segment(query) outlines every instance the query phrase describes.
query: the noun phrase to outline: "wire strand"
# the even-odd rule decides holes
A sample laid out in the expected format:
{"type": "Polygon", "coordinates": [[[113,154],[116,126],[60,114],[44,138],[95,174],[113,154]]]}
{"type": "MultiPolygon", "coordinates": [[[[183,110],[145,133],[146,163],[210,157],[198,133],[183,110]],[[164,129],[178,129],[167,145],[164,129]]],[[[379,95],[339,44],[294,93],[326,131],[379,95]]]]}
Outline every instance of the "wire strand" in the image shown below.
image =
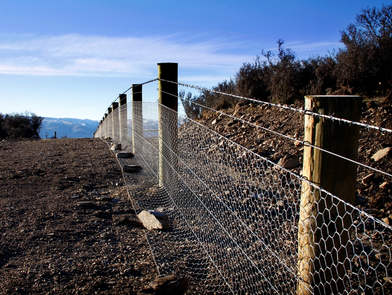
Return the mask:
{"type": "MultiPolygon", "coordinates": [[[[261,159],[267,163],[296,178],[304,182],[323,193],[324,193],[334,199],[338,200],[354,210],[360,212],[360,214],[372,219],[377,223],[392,230],[392,226],[385,223],[365,212],[360,210],[349,203],[343,200],[324,189],[317,184],[309,180],[303,176],[293,172],[276,163],[275,163],[267,158],[260,155],[254,152],[232,140],[226,137],[212,129],[188,117],[187,120],[201,127],[223,139],[224,139],[233,144],[244,149],[248,152],[256,157],[261,159]]],[[[163,107],[174,112],[176,112],[163,105],[160,105],[163,107]]]]}
{"type": "Polygon", "coordinates": [[[206,91],[235,98],[250,101],[255,103],[260,104],[266,105],[278,108],[292,111],[307,115],[309,115],[322,118],[340,122],[348,124],[356,125],[364,128],[376,130],[380,132],[392,133],[392,129],[382,127],[345,119],[336,117],[329,115],[322,114],[310,111],[279,104],[267,102],[247,97],[231,94],[215,90],[208,89],[204,87],[199,86],[180,82],[176,82],[163,79],[158,79],[162,81],[171,83],[190,88],[196,89],[202,91],[206,91]]]}
{"type": "MultiPolygon", "coordinates": [[[[338,154],[320,147],[312,144],[307,141],[301,140],[284,134],[264,127],[248,121],[234,116],[215,109],[209,107],[195,102],[191,102],[191,103],[200,107],[213,111],[222,115],[224,115],[233,119],[249,125],[256,128],[261,129],[268,132],[289,140],[300,143],[305,146],[311,147],[321,151],[342,159],[353,163],[358,165],[362,167],[384,175],[392,178],[392,174],[389,173],[365,164],[344,156],[338,154]]],[[[179,98],[175,95],[167,92],[162,91],[163,93],[179,98]]]]}
{"type": "MultiPolygon", "coordinates": [[[[138,85],[144,85],[160,80],[157,78],[155,78],[141,83],[138,85]]],[[[131,85],[131,86],[120,94],[121,95],[125,94],[132,89],[133,89],[133,85],[131,85]]],[[[119,99],[119,96],[117,96],[112,102],[110,105],[111,105],[119,99]]]]}

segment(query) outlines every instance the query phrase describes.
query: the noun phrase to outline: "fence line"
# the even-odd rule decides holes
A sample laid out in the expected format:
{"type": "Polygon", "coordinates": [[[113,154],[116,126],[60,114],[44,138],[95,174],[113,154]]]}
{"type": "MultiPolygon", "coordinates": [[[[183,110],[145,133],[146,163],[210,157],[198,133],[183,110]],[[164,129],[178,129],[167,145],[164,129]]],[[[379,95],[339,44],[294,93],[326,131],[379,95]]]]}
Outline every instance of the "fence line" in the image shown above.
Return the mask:
{"type": "MultiPolygon", "coordinates": [[[[392,178],[392,174],[370,166],[352,159],[345,157],[341,155],[320,147],[312,144],[307,141],[295,138],[259,125],[237,117],[221,111],[215,109],[199,103],[192,101],[190,103],[197,106],[217,113],[231,118],[233,119],[249,125],[250,126],[260,129],[289,140],[300,143],[304,146],[308,146],[329,154],[353,163],[362,167],[384,175],[392,178]]],[[[169,93],[166,94],[179,98],[178,96],[175,96],[169,93]]]]}
{"type": "MultiPolygon", "coordinates": [[[[127,146],[135,146],[136,161],[146,168],[146,189],[132,197],[137,211],[145,210],[157,210],[167,215],[170,221],[170,229],[163,232],[146,232],[160,274],[164,275],[173,272],[190,278],[190,293],[265,294],[354,294],[358,293],[375,294],[391,294],[392,257],[391,253],[392,227],[343,199],[339,195],[324,188],[322,184],[281,166],[273,161],[239,144],[198,121],[188,117],[182,122],[178,122],[179,112],[161,103],[146,103],[141,100],[120,106],[103,118],[95,134],[96,137],[107,138],[111,136],[108,126],[125,112],[137,117],[126,120],[128,126],[119,126],[121,133],[127,132],[127,139],[110,138],[114,142],[128,142],[127,146]],[[157,131],[143,120],[144,114],[152,111],[159,116],[159,133],[154,135],[150,131],[157,131]],[[308,217],[304,217],[302,208],[310,208],[308,217]],[[300,236],[305,228],[308,232],[305,240],[300,236]],[[303,204],[305,195],[312,197],[303,204]],[[142,110],[135,113],[133,107],[142,110]],[[311,244],[303,246],[304,241],[311,244]]],[[[389,177],[390,173],[370,166],[307,141],[295,138],[193,101],[196,105],[272,134],[304,145],[389,177]]],[[[388,133],[388,129],[325,114],[320,114],[287,106],[256,101],[271,106],[329,120],[388,133]]],[[[147,84],[158,81],[206,91],[203,87],[157,78],[141,84],[147,84]]],[[[167,90],[160,88],[159,93],[178,101],[178,90],[167,90]]],[[[217,94],[253,100],[217,91],[211,91],[217,94]]],[[[119,160],[123,165],[128,160],[119,160]]]]}
{"type": "MultiPolygon", "coordinates": [[[[230,97],[265,105],[296,112],[303,114],[310,115],[317,117],[328,119],[344,123],[355,125],[366,128],[376,130],[381,132],[392,133],[392,129],[384,128],[382,127],[355,121],[349,120],[342,118],[334,117],[336,116],[322,114],[289,106],[268,102],[261,100],[223,92],[195,85],[179,82],[177,83],[169,80],[159,79],[165,82],[172,83],[182,86],[195,89],[197,90],[209,92],[230,97]]],[[[323,95],[326,97],[333,97],[336,95],[323,95]]]]}

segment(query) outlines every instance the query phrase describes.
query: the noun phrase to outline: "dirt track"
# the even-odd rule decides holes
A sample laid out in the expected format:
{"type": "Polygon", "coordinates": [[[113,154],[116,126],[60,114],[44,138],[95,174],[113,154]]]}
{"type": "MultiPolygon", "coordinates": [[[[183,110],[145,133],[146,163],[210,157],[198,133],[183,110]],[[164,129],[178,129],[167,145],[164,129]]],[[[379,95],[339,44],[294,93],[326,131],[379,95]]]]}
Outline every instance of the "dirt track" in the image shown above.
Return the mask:
{"type": "Polygon", "coordinates": [[[156,275],[155,267],[142,230],[125,217],[133,215],[122,181],[120,170],[114,157],[102,141],[89,139],[59,139],[57,140],[23,141],[14,142],[4,141],[0,143],[0,294],[124,294],[134,294],[146,286],[156,275]]]}

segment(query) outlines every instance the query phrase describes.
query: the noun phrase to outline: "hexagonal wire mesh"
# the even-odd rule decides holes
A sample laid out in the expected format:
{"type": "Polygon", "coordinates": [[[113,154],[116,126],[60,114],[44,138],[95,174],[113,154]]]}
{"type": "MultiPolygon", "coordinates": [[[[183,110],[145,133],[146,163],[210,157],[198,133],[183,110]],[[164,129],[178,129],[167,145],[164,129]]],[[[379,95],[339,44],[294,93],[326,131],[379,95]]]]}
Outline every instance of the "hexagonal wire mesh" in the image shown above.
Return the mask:
{"type": "Polygon", "coordinates": [[[140,102],[133,105],[139,118],[132,118],[133,125],[127,127],[135,130],[133,138],[137,162],[145,168],[148,176],[144,179],[146,187],[132,197],[137,213],[144,209],[162,211],[169,217],[170,227],[167,231],[148,232],[147,237],[161,275],[174,272],[189,278],[192,293],[287,294],[302,293],[327,294],[333,293],[350,294],[391,294],[391,257],[392,229],[367,213],[356,208],[293,172],[252,151],[194,120],[187,117],[177,123],[178,113],[157,103],[140,102]],[[311,218],[300,221],[300,196],[305,191],[312,195],[312,203],[308,206],[311,218]],[[161,116],[161,129],[178,133],[175,143],[164,136],[164,132],[157,132],[157,121],[143,119],[143,115],[148,113],[150,118],[161,116]],[[309,233],[302,243],[308,244],[307,253],[298,253],[298,229],[306,226],[309,233]],[[306,268],[312,276],[305,278],[300,272],[306,268]],[[160,183],[160,168],[164,172],[160,183]]]}

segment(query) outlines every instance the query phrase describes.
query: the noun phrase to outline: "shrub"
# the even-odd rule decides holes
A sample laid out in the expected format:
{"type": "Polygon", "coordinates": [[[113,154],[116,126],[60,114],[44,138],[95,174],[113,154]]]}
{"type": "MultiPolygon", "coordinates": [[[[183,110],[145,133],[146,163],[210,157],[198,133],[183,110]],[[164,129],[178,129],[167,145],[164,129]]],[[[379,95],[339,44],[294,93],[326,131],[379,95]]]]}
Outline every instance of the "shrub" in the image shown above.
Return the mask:
{"type": "Polygon", "coordinates": [[[356,18],[356,22],[350,25],[343,31],[341,39],[346,48],[338,53],[337,58],[338,65],[337,69],[338,85],[352,89],[353,92],[371,96],[378,95],[386,95],[390,89],[392,82],[392,5],[385,6],[380,9],[374,8],[364,10],[356,18]]]}
{"type": "Polygon", "coordinates": [[[7,115],[0,114],[0,138],[3,139],[7,138],[12,139],[29,138],[33,138],[37,139],[41,137],[39,137],[39,130],[41,126],[43,118],[39,117],[34,114],[30,114],[26,113],[27,114],[15,114],[11,115],[5,114],[7,115]]]}
{"type": "Polygon", "coordinates": [[[260,57],[256,57],[255,63],[245,63],[240,69],[236,75],[236,91],[239,95],[248,97],[257,98],[262,100],[269,101],[271,94],[269,86],[271,73],[271,69],[267,65],[266,61],[262,62],[260,57]]]}
{"type": "MultiPolygon", "coordinates": [[[[292,103],[298,100],[303,101],[304,95],[313,94],[357,94],[369,96],[387,96],[392,102],[392,5],[376,8],[367,9],[357,16],[356,22],[348,26],[342,33],[341,40],[346,47],[329,56],[312,58],[305,60],[298,60],[292,50],[283,47],[284,42],[278,39],[278,49],[276,55],[270,51],[262,52],[262,57],[257,56],[253,63],[244,63],[235,76],[235,81],[225,81],[217,85],[213,90],[249,97],[261,100],[282,103],[292,103]]],[[[183,106],[196,117],[201,115],[201,109],[188,104],[192,101],[218,109],[223,109],[231,107],[237,103],[238,99],[204,90],[199,97],[187,97],[188,105],[183,106]]]]}

